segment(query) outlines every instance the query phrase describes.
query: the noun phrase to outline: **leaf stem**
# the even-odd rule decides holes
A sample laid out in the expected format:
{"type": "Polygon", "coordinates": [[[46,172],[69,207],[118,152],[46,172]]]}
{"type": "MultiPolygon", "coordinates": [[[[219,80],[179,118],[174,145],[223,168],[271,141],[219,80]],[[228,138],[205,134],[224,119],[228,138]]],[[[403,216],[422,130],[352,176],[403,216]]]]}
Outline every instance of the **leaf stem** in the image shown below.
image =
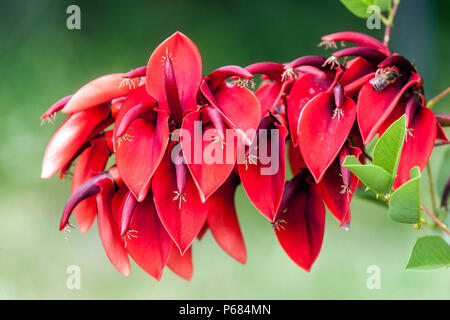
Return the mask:
{"type": "Polygon", "coordinates": [[[429,165],[429,161],[426,166],[426,168],[428,176],[429,188],[431,199],[432,208],[433,212],[438,212],[438,208],[437,204],[436,195],[434,187],[434,181],[430,164],[429,165]]]}
{"type": "Polygon", "coordinates": [[[393,23],[394,17],[397,11],[400,1],[401,0],[393,0],[393,4],[392,8],[389,8],[389,13],[386,25],[384,37],[384,41],[383,42],[385,46],[389,46],[388,45],[390,38],[390,34],[393,23]]]}
{"type": "Polygon", "coordinates": [[[445,224],[444,224],[428,209],[422,204],[421,203],[421,208],[428,214],[438,227],[440,227],[443,231],[449,235],[450,235],[450,232],[445,224]]]}
{"type": "Polygon", "coordinates": [[[449,93],[450,93],[450,87],[449,87],[443,91],[435,97],[430,100],[429,101],[427,105],[428,108],[433,108],[434,104],[444,97],[449,93]]]}

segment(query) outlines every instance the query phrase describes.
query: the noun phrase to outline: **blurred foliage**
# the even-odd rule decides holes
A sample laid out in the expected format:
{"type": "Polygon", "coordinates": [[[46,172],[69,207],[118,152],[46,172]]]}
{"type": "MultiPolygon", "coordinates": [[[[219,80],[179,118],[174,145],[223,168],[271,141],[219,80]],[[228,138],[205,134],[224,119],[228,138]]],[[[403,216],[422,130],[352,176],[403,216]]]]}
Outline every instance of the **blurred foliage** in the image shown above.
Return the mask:
{"type": "MultiPolygon", "coordinates": [[[[0,90],[0,213],[2,220],[0,228],[0,298],[153,298],[158,299],[259,298],[276,299],[307,298],[435,298],[448,299],[450,274],[444,270],[425,274],[402,272],[416,238],[427,233],[391,221],[382,207],[357,199],[352,205],[352,223],[350,231],[345,232],[332,217],[328,215],[323,249],[311,272],[307,273],[295,266],[278,245],[271,226],[252,206],[239,187],[236,201],[242,228],[248,248],[248,261],[245,267],[227,257],[214,242],[209,232],[201,242],[194,244],[194,277],[190,283],[180,279],[167,270],[159,284],[135,265],[129,278],[122,277],[110,264],[103,251],[95,226],[84,236],[76,230],[66,237],[57,230],[58,219],[70,191],[70,181],[54,178],[44,182],[39,178],[41,160],[46,144],[63,117],[59,117],[56,125],[39,126],[39,117],[46,108],[59,98],[73,92],[86,82],[102,74],[125,71],[145,64],[154,48],[176,30],[182,31],[196,43],[202,55],[204,73],[226,64],[246,65],[258,61],[284,62],[306,54],[328,54],[316,46],[323,34],[346,30],[366,32],[381,39],[383,32],[366,30],[365,21],[352,16],[339,1],[275,1],[266,0],[180,1],[68,1],[2,0],[0,4],[0,69],[3,75],[0,90]],[[67,30],[66,25],[66,7],[77,3],[81,9],[82,30],[67,30]],[[73,264],[81,266],[81,290],[66,289],[66,268],[73,264]],[[381,290],[366,289],[367,267],[374,264],[381,268],[382,284],[381,290]]],[[[416,1],[408,0],[401,3],[392,38],[393,48],[416,60],[416,64],[425,77],[426,90],[429,98],[446,88],[450,83],[449,1],[416,1]],[[421,5],[427,9],[418,11],[421,5]]],[[[441,147],[433,154],[432,161],[435,167],[440,165],[445,147],[441,147]]],[[[449,111],[450,96],[434,107],[437,112],[449,111]]]]}

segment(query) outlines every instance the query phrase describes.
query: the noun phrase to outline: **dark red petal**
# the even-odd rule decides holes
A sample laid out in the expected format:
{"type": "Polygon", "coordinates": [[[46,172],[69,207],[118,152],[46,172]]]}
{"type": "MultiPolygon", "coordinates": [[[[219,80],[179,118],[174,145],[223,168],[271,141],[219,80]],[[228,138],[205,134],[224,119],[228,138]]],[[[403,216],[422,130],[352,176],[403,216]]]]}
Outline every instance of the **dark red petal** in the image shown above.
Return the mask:
{"type": "Polygon", "coordinates": [[[285,70],[285,66],[282,64],[270,62],[258,62],[260,63],[255,63],[244,68],[248,71],[253,74],[261,74],[269,76],[272,80],[279,82],[281,81],[282,74],[285,70]]]}
{"type": "Polygon", "coordinates": [[[107,102],[115,98],[127,95],[138,83],[138,79],[128,80],[131,83],[122,83],[124,80],[122,72],[103,76],[88,83],[78,90],[68,102],[61,111],[63,113],[70,114],[107,102]]]}
{"type": "Polygon", "coordinates": [[[176,82],[178,91],[178,95],[182,110],[190,110],[195,109],[197,105],[196,100],[197,91],[200,84],[202,73],[202,64],[200,55],[198,49],[192,41],[182,33],[176,32],[158,46],[152,54],[147,65],[146,80],[147,92],[157,100],[160,107],[165,110],[169,111],[164,78],[164,63],[166,58],[166,54],[168,54],[172,62],[176,82]]]}
{"type": "Polygon", "coordinates": [[[310,271],[312,265],[316,259],[321,249],[323,239],[325,223],[325,208],[322,201],[318,185],[312,184],[297,191],[294,197],[292,197],[285,211],[280,214],[275,226],[275,231],[277,238],[284,250],[295,263],[307,271],[310,271]]]}
{"type": "Polygon", "coordinates": [[[400,79],[390,85],[383,90],[379,92],[373,89],[373,85],[368,81],[361,89],[358,100],[357,107],[357,115],[359,127],[365,145],[374,137],[381,125],[386,119],[395,107],[403,93],[410,87],[421,82],[421,77],[413,72],[406,83],[402,83],[400,79]]]}
{"type": "MultiPolygon", "coordinates": [[[[90,146],[86,149],[85,149],[76,162],[74,169],[72,183],[72,194],[86,181],[104,171],[110,154],[104,137],[99,137],[92,140],[90,146]]],[[[95,198],[87,198],[76,206],[73,211],[80,230],[83,233],[87,232],[91,226],[95,218],[97,211],[97,207],[95,198]]]]}
{"type": "Polygon", "coordinates": [[[129,229],[130,223],[135,209],[138,203],[136,199],[131,191],[128,191],[126,195],[123,200],[123,204],[121,206],[121,210],[120,219],[118,219],[118,221],[120,220],[120,234],[123,238],[124,237],[129,229]]]}
{"type": "Polygon", "coordinates": [[[119,228],[112,211],[112,201],[115,191],[113,181],[109,180],[102,180],[101,192],[97,195],[98,217],[98,224],[100,237],[104,248],[109,259],[116,269],[125,276],[130,275],[130,265],[127,252],[124,241],[120,236],[119,228]]]}
{"type": "MultiPolygon", "coordinates": [[[[250,154],[254,153],[258,155],[255,161],[257,163],[251,163],[249,159],[246,163],[238,163],[239,173],[244,189],[250,200],[253,204],[269,221],[273,222],[282,198],[284,185],[286,177],[286,167],[285,169],[286,158],[285,141],[289,131],[283,126],[275,123],[268,129],[278,131],[278,139],[273,142],[271,136],[266,138],[267,144],[259,138],[262,135],[258,135],[258,142],[255,141],[250,147],[250,154]]],[[[257,132],[264,134],[261,129],[257,132]]],[[[267,134],[273,134],[269,130],[267,134]]]]}
{"type": "Polygon", "coordinates": [[[256,90],[255,94],[260,102],[261,106],[261,115],[266,116],[269,111],[273,113],[274,109],[280,102],[283,93],[288,83],[284,81],[281,85],[279,82],[273,81],[275,82],[265,84],[256,90]]]}
{"type": "Polygon", "coordinates": [[[202,131],[201,115],[202,111],[196,111],[188,114],[184,117],[181,135],[181,146],[187,165],[198,188],[200,196],[203,202],[215,191],[219,188],[222,183],[226,180],[234,168],[236,156],[236,147],[232,145],[230,146],[222,143],[229,143],[226,136],[224,141],[215,133],[213,125],[204,126],[202,131]],[[215,134],[219,140],[213,140],[215,134]]]}
{"type": "Polygon", "coordinates": [[[449,141],[441,125],[437,120],[436,122],[437,130],[437,134],[436,138],[441,141],[444,142],[449,142],[449,141]]]}
{"type": "Polygon", "coordinates": [[[352,128],[356,115],[356,106],[352,99],[345,97],[342,108],[337,109],[334,105],[334,97],[332,92],[323,92],[318,95],[307,104],[302,112],[299,124],[298,139],[302,156],[307,166],[317,182],[320,182],[326,170],[331,164],[340,150],[352,128]],[[343,112],[341,116],[339,110],[343,112]]]}
{"type": "Polygon", "coordinates": [[[161,163],[153,176],[152,187],[156,207],[161,220],[164,226],[182,253],[186,252],[195,238],[202,228],[206,220],[207,210],[207,205],[202,203],[196,186],[193,180],[188,173],[186,183],[183,195],[176,194],[177,186],[175,167],[171,160],[170,151],[167,151],[161,163]]]}
{"type": "Polygon", "coordinates": [[[225,122],[231,127],[236,129],[241,134],[245,141],[244,141],[248,146],[252,140],[261,119],[261,106],[256,96],[248,89],[237,85],[233,85],[223,82],[213,94],[205,82],[201,87],[202,92],[211,104],[219,110],[223,117],[225,122]]]}
{"type": "Polygon", "coordinates": [[[116,160],[121,176],[125,183],[135,196],[138,201],[143,201],[147,194],[151,179],[163,156],[166,149],[169,137],[168,114],[164,111],[156,111],[156,123],[150,123],[142,119],[138,119],[133,122],[126,132],[126,137],[116,148],[116,160]]]}
{"type": "Polygon", "coordinates": [[[153,202],[153,198],[150,193],[144,200],[138,204],[134,211],[130,226],[126,239],[127,250],[135,262],[146,272],[159,281],[162,275],[163,270],[168,260],[172,241],[169,235],[161,223],[153,202]]]}
{"type": "Polygon", "coordinates": [[[293,175],[295,175],[299,173],[302,169],[306,168],[306,165],[302,157],[298,146],[294,147],[291,140],[288,143],[288,158],[290,165],[291,170],[293,175]]]}
{"type": "Polygon", "coordinates": [[[246,262],[246,250],[244,240],[240,228],[237,216],[234,202],[234,198],[237,185],[234,181],[235,177],[230,177],[209,199],[206,204],[208,207],[207,224],[213,236],[222,249],[237,261],[243,264],[246,262]]]}
{"type": "MultiPolygon", "coordinates": [[[[341,158],[344,159],[348,155],[360,156],[361,152],[358,148],[354,148],[348,147],[349,152],[341,151],[341,156],[334,161],[332,165],[328,168],[320,185],[323,200],[328,208],[340,223],[341,228],[342,227],[350,222],[349,209],[352,198],[358,184],[359,179],[354,175],[349,172],[346,168],[342,167],[341,158]],[[349,181],[345,181],[348,174],[349,181]]],[[[347,148],[344,144],[343,149],[347,148]]]]}
{"type": "Polygon", "coordinates": [[[186,251],[184,255],[181,255],[176,245],[174,243],[171,248],[167,265],[173,272],[185,280],[190,281],[192,277],[193,273],[192,254],[192,248],[190,248],[186,251]]]}
{"type": "Polygon", "coordinates": [[[356,57],[358,58],[353,59],[346,63],[346,69],[339,80],[340,84],[344,87],[349,84],[355,81],[368,74],[376,71],[376,67],[370,63],[366,60],[360,57],[356,57]]]}
{"type": "Polygon", "coordinates": [[[51,139],[46,149],[43,160],[41,177],[45,179],[49,178],[55,174],[65,166],[85,143],[91,135],[98,133],[102,129],[98,126],[108,117],[109,111],[109,105],[101,105],[96,107],[76,113],[68,117],[64,123],[59,127],[51,139]]]}
{"type": "Polygon", "coordinates": [[[302,110],[308,101],[321,92],[327,90],[333,80],[327,77],[317,77],[315,74],[307,73],[300,76],[293,85],[287,100],[287,115],[290,134],[295,147],[297,144],[297,128],[300,115],[302,110]]]}
{"type": "Polygon", "coordinates": [[[342,41],[349,42],[353,43],[359,46],[372,48],[380,51],[385,54],[389,54],[389,50],[383,43],[376,39],[368,35],[356,32],[338,32],[321,37],[324,42],[338,42],[342,41]]]}

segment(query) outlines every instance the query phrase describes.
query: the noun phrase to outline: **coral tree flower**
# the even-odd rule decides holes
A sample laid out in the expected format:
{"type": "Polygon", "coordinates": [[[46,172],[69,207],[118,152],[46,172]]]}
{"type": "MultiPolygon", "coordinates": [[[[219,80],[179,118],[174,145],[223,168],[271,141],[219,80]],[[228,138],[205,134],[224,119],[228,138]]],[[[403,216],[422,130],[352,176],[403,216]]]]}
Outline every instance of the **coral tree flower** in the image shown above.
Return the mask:
{"type": "Polygon", "coordinates": [[[336,42],[350,42],[356,46],[337,50],[329,57],[304,56],[287,63],[259,62],[243,68],[231,65],[218,68],[202,77],[202,61],[197,46],[184,34],[176,32],[160,44],[151,55],[148,64],[125,73],[114,73],[92,80],[73,94],[60,99],[41,116],[41,121],[54,120],[58,112],[68,115],[50,140],[44,154],[41,177],[49,178],[59,173],[60,178],[70,176],[73,166],[72,193],[63,211],[59,230],[70,230],[69,219],[73,213],[81,232],[87,232],[96,218],[102,243],[108,258],[116,269],[127,277],[130,272],[129,256],[149,275],[159,281],[166,266],[188,281],[193,275],[192,244],[209,230],[217,243],[229,256],[241,263],[246,263],[247,253],[234,202],[235,191],[241,183],[251,203],[272,224],[279,243],[290,258],[303,269],[309,272],[321,249],[325,226],[325,205],[343,228],[348,229],[351,218],[350,204],[359,183],[358,178],[342,165],[346,157],[352,154],[363,162],[370,158],[364,148],[377,134],[382,135],[395,120],[406,113],[406,135],[393,188],[409,180],[410,169],[416,165],[423,169],[429,159],[436,139],[449,142],[432,111],[426,107],[421,78],[411,63],[374,38],[355,32],[341,32],[323,36],[323,45],[337,49],[336,42]],[[294,178],[286,182],[286,150],[294,178]],[[253,75],[261,75],[261,85],[253,92],[253,75]]]}

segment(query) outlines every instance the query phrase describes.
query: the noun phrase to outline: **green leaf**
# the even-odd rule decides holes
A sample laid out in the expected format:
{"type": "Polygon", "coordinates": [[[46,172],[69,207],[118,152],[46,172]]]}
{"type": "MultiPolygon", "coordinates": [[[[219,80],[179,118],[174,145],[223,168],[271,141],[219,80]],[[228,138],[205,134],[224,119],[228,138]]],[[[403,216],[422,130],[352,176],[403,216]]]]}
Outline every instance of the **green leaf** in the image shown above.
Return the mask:
{"type": "Polygon", "coordinates": [[[410,175],[411,179],[399,187],[396,191],[392,193],[389,203],[388,214],[394,220],[401,223],[418,223],[420,219],[420,170],[418,166],[411,168],[410,175]]]}
{"type": "Polygon", "coordinates": [[[381,12],[385,11],[389,9],[391,5],[391,0],[341,0],[344,6],[355,15],[361,18],[367,18],[373,14],[370,10],[368,13],[368,8],[373,5],[379,6],[381,12]]]}
{"type": "Polygon", "coordinates": [[[392,181],[393,181],[396,175],[398,165],[404,141],[406,128],[405,121],[406,116],[403,115],[391,125],[379,139],[375,146],[373,157],[373,164],[382,168],[391,175],[392,181]]]}
{"type": "Polygon", "coordinates": [[[418,271],[430,271],[450,266],[450,245],[438,236],[425,236],[417,239],[406,267],[405,270],[418,271]]]}
{"type": "Polygon", "coordinates": [[[379,166],[371,165],[362,165],[355,156],[347,156],[344,161],[343,166],[349,170],[359,178],[367,187],[380,194],[384,193],[390,186],[391,182],[391,175],[379,166]]]}

